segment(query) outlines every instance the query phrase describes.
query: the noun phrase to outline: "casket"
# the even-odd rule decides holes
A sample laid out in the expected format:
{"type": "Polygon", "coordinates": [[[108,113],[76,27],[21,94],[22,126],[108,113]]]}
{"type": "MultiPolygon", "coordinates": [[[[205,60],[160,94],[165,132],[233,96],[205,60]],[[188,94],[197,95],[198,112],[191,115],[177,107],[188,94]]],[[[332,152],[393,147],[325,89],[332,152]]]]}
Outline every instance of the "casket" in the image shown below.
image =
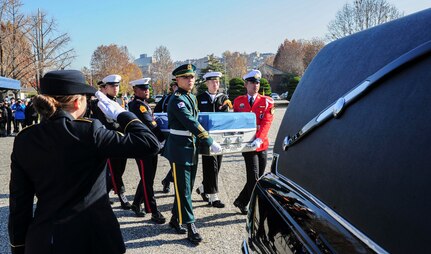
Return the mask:
{"type": "MultiPolygon", "coordinates": [[[[254,113],[241,112],[229,113],[219,112],[215,113],[209,112],[200,112],[198,116],[198,121],[215,141],[221,145],[223,149],[219,154],[223,154],[247,152],[256,150],[251,147],[251,144],[255,138],[256,130],[256,119],[254,113]]],[[[155,120],[163,133],[169,134],[168,121],[167,113],[154,113],[155,120]]],[[[199,146],[199,153],[205,155],[217,155],[210,151],[209,147],[205,146],[199,146]]]]}
{"type": "MultiPolygon", "coordinates": [[[[223,149],[221,153],[222,154],[245,152],[254,151],[250,144],[252,143],[255,138],[256,130],[256,119],[254,113],[245,113],[241,112],[229,113],[219,112],[215,113],[211,112],[201,112],[198,116],[198,120],[200,123],[214,140],[221,145],[223,149]]],[[[207,146],[199,146],[199,153],[205,155],[214,155],[207,146]]]]}

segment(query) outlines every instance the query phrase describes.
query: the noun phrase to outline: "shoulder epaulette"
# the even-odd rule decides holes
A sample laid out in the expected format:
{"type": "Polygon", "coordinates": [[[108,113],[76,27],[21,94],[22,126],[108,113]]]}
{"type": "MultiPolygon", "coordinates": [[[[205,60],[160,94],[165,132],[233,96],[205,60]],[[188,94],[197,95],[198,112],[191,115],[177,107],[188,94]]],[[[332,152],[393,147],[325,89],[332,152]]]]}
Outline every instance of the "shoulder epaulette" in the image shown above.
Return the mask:
{"type": "Polygon", "coordinates": [[[175,94],[173,95],[178,96],[179,96],[183,95],[179,92],[175,92],[175,94]]]}
{"type": "Polygon", "coordinates": [[[266,96],[265,95],[265,99],[266,99],[268,103],[274,104],[274,99],[270,97],[266,96]]]}
{"type": "Polygon", "coordinates": [[[79,118],[74,120],[75,121],[81,122],[85,122],[92,123],[93,121],[94,120],[87,118],[79,118]]]}

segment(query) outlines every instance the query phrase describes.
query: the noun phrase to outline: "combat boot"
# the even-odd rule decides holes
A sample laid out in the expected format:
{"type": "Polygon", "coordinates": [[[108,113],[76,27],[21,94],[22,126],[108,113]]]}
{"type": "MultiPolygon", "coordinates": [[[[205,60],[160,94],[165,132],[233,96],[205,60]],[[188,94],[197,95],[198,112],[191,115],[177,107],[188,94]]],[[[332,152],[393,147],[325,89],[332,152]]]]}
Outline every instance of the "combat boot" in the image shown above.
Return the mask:
{"type": "Polygon", "coordinates": [[[141,205],[137,205],[133,204],[132,206],[131,204],[131,209],[135,214],[138,217],[144,217],[146,214],[141,205]]]}
{"type": "Polygon", "coordinates": [[[187,232],[187,230],[183,225],[179,224],[178,218],[176,216],[172,216],[171,221],[170,219],[169,225],[176,230],[177,234],[186,234],[187,232]]]}
{"type": "Polygon", "coordinates": [[[209,201],[207,196],[208,195],[204,193],[204,189],[203,185],[201,185],[196,189],[196,193],[201,195],[202,199],[203,199],[203,201],[207,202],[209,201]]]}
{"type": "Polygon", "coordinates": [[[219,199],[217,194],[215,193],[213,194],[206,194],[208,195],[208,199],[209,205],[210,205],[217,208],[224,208],[225,206],[225,204],[221,202],[221,200],[219,199]]]}
{"type": "Polygon", "coordinates": [[[196,227],[194,223],[189,223],[187,224],[188,236],[188,240],[195,244],[197,244],[201,242],[202,240],[202,238],[198,232],[196,227]]]}
{"type": "Polygon", "coordinates": [[[242,204],[239,200],[235,200],[234,204],[233,202],[234,206],[235,206],[240,209],[241,213],[241,214],[246,215],[248,212],[248,210],[246,206],[242,204]]]}
{"type": "Polygon", "coordinates": [[[166,222],[166,218],[162,215],[160,211],[156,210],[158,211],[153,212],[152,215],[151,220],[158,224],[164,224],[166,222]]]}

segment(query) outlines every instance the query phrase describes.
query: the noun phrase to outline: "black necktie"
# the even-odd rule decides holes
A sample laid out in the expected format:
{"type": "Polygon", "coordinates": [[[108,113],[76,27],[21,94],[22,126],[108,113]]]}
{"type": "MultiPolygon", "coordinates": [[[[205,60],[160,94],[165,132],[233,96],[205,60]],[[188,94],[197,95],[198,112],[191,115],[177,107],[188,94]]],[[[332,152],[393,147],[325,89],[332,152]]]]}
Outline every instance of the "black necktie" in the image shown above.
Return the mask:
{"type": "Polygon", "coordinates": [[[254,102],[254,97],[250,97],[249,101],[250,107],[252,107],[254,102]]]}

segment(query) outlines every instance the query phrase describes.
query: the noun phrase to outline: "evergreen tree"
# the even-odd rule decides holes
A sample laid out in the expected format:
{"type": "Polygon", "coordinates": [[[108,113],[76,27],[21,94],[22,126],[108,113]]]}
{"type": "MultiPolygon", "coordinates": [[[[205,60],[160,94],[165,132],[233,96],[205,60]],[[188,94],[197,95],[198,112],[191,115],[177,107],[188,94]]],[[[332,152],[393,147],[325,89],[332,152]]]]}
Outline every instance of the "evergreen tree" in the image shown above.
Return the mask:
{"type": "Polygon", "coordinates": [[[260,86],[259,93],[262,95],[270,96],[271,92],[271,88],[269,83],[267,79],[263,78],[261,78],[260,82],[260,86]]]}
{"type": "Polygon", "coordinates": [[[233,103],[233,100],[237,97],[246,93],[246,89],[244,85],[244,81],[242,79],[238,78],[234,78],[229,81],[229,88],[228,92],[229,98],[233,103]]]}

